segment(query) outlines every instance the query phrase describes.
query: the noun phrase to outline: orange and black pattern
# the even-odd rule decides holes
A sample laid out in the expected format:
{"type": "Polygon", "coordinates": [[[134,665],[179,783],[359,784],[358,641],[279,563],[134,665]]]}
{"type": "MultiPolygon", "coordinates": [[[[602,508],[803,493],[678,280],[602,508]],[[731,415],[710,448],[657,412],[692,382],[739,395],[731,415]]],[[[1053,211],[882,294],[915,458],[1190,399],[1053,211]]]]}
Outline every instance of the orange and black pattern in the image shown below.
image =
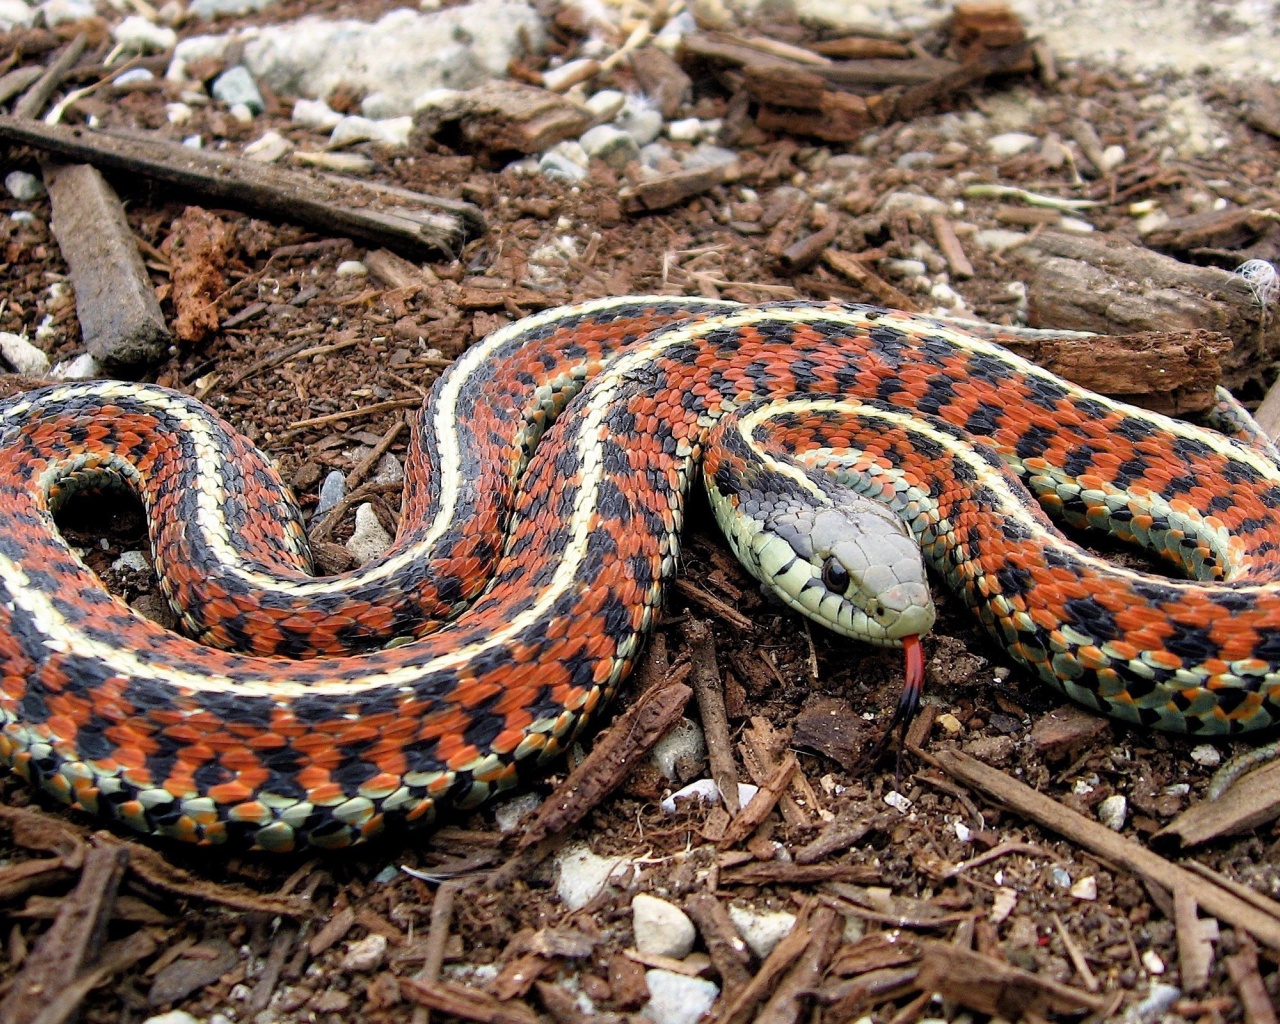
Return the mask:
{"type": "Polygon", "coordinates": [[[0,759],[67,802],[152,834],[205,843],[234,842],[275,850],[351,845],[394,823],[429,822],[441,807],[473,805],[559,753],[631,669],[677,566],[685,490],[713,429],[757,400],[791,400],[793,419],[817,418],[789,441],[798,459],[822,449],[817,465],[899,508],[948,582],[963,594],[1011,654],[1075,696],[1119,716],[1164,728],[1209,733],[1261,728],[1280,718],[1279,471],[1260,450],[1083,392],[990,343],[930,320],[870,307],[812,304],[746,307],[689,300],[626,297],[539,314],[479,342],[436,384],[411,444],[403,534],[382,559],[339,581],[307,578],[296,510],[265,458],[192,399],[152,386],[112,382],[57,385],[0,404],[0,759]],[[106,594],[52,526],[57,502],[104,477],[138,491],[147,510],[157,564],[198,642],[163,631],[106,594]],[[1022,487],[1069,523],[1099,527],[1165,555],[1203,582],[1166,580],[1110,568],[1060,538],[1022,487]],[[877,436],[867,436],[851,406],[819,411],[837,399],[878,412],[877,436]]]}

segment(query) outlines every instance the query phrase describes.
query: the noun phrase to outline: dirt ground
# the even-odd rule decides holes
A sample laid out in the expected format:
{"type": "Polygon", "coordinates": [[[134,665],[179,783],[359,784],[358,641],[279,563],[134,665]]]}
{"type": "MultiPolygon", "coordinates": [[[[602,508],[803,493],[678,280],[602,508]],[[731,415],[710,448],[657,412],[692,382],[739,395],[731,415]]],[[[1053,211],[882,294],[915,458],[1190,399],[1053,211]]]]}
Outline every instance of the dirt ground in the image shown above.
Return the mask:
{"type": "MultiPolygon", "coordinates": [[[[1129,204],[1155,198],[1174,217],[1222,197],[1237,205],[1276,210],[1278,142],[1241,122],[1236,88],[1204,77],[1191,84],[1230,138],[1220,154],[1166,160],[1150,186],[1122,174],[1157,158],[1146,100],[1185,83],[1068,66],[1054,85],[1026,75],[965,91],[945,106],[952,116],[993,109],[993,100],[1036,103],[1036,132],[1065,127],[1085,103],[1102,142],[1127,148],[1118,176],[1081,187],[1031,153],[996,161],[978,144],[955,147],[954,121],[933,114],[883,130],[872,144],[848,147],[868,161],[851,176],[834,156],[844,148],[755,131],[736,142],[743,165],[739,179],[658,214],[625,215],[616,197],[623,178],[598,163],[584,185],[502,172],[485,158],[419,138],[407,155],[368,147],[378,181],[477,203],[490,227],[456,259],[429,263],[437,282],[397,289],[372,276],[338,276],[338,264],[367,257],[366,246],[222,208],[208,210],[224,230],[225,275],[218,328],[156,368],[152,380],[198,395],[274,457],[308,511],[327,472],[352,470],[393,425],[402,410],[295,424],[388,401],[422,399],[445,361],[526,309],[502,295],[526,279],[531,255],[560,236],[572,237],[577,255],[560,258],[544,291],[545,305],[627,293],[707,294],[745,301],[795,297],[876,299],[820,264],[792,270],[765,255],[759,207],[785,184],[819,195],[839,214],[838,246],[909,259],[930,228],[920,215],[879,213],[882,197],[904,189],[955,201],[965,179],[1105,200],[1089,217],[1096,230],[1137,239],[1129,204]],[[462,310],[450,302],[459,285],[493,290],[492,307],[462,310]],[[914,167],[901,156],[919,150],[954,154],[948,167],[914,167]],[[268,354],[300,342],[303,355],[254,370],[268,354]]],[[[672,665],[687,660],[681,627],[692,617],[711,621],[733,729],[760,717],[788,736],[822,812],[801,825],[771,817],[745,848],[759,865],[785,861],[846,808],[876,808],[875,827],[825,862],[862,867],[864,883],[724,882],[719,895],[746,905],[794,911],[813,893],[842,898],[849,942],[903,920],[902,940],[968,938],[1012,965],[1077,988],[1087,988],[1071,953],[1081,956],[1099,992],[1124,994],[1116,1019],[1161,983],[1179,984],[1179,948],[1167,901],[1127,870],[971,793],[908,754],[897,781],[891,755],[871,772],[860,769],[862,751],[897,702],[902,660],[805,627],[767,600],[728,554],[701,499],[693,500],[680,588],[658,629],[672,665]],[[951,878],[936,870],[1006,844],[1000,856],[951,878]],[[699,593],[730,606],[751,621],[745,630],[699,593]],[[1086,877],[1096,879],[1096,899],[1068,891],[1086,877]],[[860,915],[852,898],[881,886],[860,915]],[[885,816],[891,792],[908,801],[885,816]]],[[[400,984],[423,967],[438,885],[395,868],[442,876],[502,864],[514,847],[486,808],[451,818],[446,827],[321,857],[270,857],[156,844],[160,856],[191,874],[189,890],[130,876],[108,938],[146,929],[160,950],[89,993],[81,1014],[89,1022],[139,1021],[173,1006],[206,1021],[419,1021],[424,1009],[400,984]],[[348,946],[372,933],[389,938],[387,956],[371,971],[351,966],[348,946]],[[290,920],[252,896],[303,899],[306,910],[290,920]],[[223,968],[188,991],[170,968],[223,968]],[[243,907],[228,906],[200,886],[213,883],[247,895],[243,907]]],[[[955,599],[938,590],[941,619],[929,640],[928,704],[937,710],[925,750],[958,747],[1089,817],[1111,795],[1128,799],[1124,835],[1143,842],[1201,796],[1214,767],[1190,756],[1198,742],[1102,721],[1065,750],[1038,748],[1032,734],[1064,701],[995,649],[955,599]]],[[[629,888],[614,884],[576,913],[558,901],[551,856],[496,888],[473,887],[454,903],[445,963],[506,967],[536,947],[535,934],[586,935],[585,953],[544,955],[538,972],[587,993],[600,1013],[635,1014],[619,955],[632,944],[629,888]]],[[[678,902],[703,885],[718,851],[703,839],[707,809],[665,815],[657,804],[671,784],[645,762],[571,833],[598,854],[638,857],[637,886],[678,902]]],[[[55,361],[80,351],[74,299],[53,285],[67,273],[50,230],[48,200],[20,203],[5,195],[0,211],[30,211],[31,221],[3,220],[1,330],[23,333],[51,318],[40,343],[55,361]]],[[[120,501],[99,544],[103,507],[84,500],[66,512],[66,528],[114,590],[139,607],[164,614],[148,575],[111,569],[120,552],[146,547],[140,511],[120,501]]],[[[180,129],[167,123],[161,91],[137,91],[100,100],[103,122],[178,137],[198,133],[239,147],[270,127],[304,144],[309,137],[281,112],[246,128],[211,106],[180,129]]],[[[196,221],[186,197],[142,182],[117,180],[167,315],[175,233],[189,237],[196,221]]],[[[916,1000],[909,981],[851,995],[845,977],[826,975],[811,1020],[986,1019],[980,1011],[916,1000]]],[[[1269,823],[1194,851],[1199,862],[1262,894],[1280,899],[1280,831],[1269,823]]],[[[1011,324],[1029,267],[964,240],[975,276],[955,284],[976,317],[1011,324]]],[[[1163,1020],[1246,1021],[1227,960],[1254,947],[1224,924],[1206,986],[1178,998],[1163,1020]]],[[[75,879],[70,872],[41,891],[0,903],[7,952],[0,985],[7,985],[75,879]]],[[[0,800],[10,808],[38,808],[81,837],[95,826],[4,776],[0,800]]],[[[1001,227],[999,199],[965,199],[964,219],[981,229],[1001,227]]],[[[697,114],[723,115],[727,98],[712,82],[697,82],[697,114]]],[[[385,527],[396,527],[399,495],[386,487],[370,495],[385,527]]],[[[1276,950],[1261,949],[1260,981],[1273,1000],[1280,989],[1276,950]]],[[[0,832],[0,864],[22,863],[40,854],[0,832]]],[[[528,999],[555,1020],[582,1013],[543,994],[528,999]]],[[[6,166],[38,170],[35,152],[11,148],[6,166]]],[[[638,689],[626,684],[617,704],[630,706],[638,689]]],[[[1251,743],[1219,744],[1227,756],[1251,743]]],[[[403,458],[405,434],[389,450],[403,458]]],[[[282,21],[298,4],[268,15],[282,21]]]]}

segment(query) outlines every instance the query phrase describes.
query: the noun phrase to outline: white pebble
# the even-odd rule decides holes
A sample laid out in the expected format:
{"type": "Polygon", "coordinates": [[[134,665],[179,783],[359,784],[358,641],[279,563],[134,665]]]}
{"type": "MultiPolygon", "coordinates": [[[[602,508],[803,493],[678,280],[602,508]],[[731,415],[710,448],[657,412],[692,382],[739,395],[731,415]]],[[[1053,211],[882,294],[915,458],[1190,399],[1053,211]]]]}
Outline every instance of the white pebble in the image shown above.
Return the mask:
{"type": "Polygon", "coordinates": [[[1072,233],[1083,234],[1087,234],[1091,233],[1095,230],[1092,224],[1080,218],[1065,216],[1058,221],[1056,226],[1061,230],[1072,233]]]}
{"type": "MultiPolygon", "coordinates": [[[[688,800],[698,800],[705,803],[716,803],[721,801],[721,792],[713,779],[700,779],[692,782],[663,799],[660,806],[665,813],[672,814],[676,813],[680,802],[688,800]]],[[[745,783],[738,783],[739,807],[746,806],[758,791],[758,787],[745,783]]]]}
{"type": "Polygon", "coordinates": [[[236,103],[231,105],[228,111],[229,115],[236,121],[241,124],[251,124],[254,119],[254,114],[251,108],[245,103],[236,103]]]}
{"type": "Polygon", "coordinates": [[[132,15],[125,18],[112,31],[113,36],[122,49],[128,52],[145,53],[163,52],[173,48],[177,40],[177,34],[173,29],[155,25],[143,17],[132,15]]]}
{"type": "Polygon", "coordinates": [[[118,87],[138,83],[150,81],[155,78],[154,74],[149,70],[145,68],[133,68],[121,74],[114,80],[113,84],[118,87]]]}
{"type": "Polygon", "coordinates": [[[664,900],[645,893],[639,893],[633,899],[631,905],[633,920],[633,931],[636,948],[643,953],[680,959],[688,955],[692,949],[696,934],[693,923],[680,908],[664,900]]]}
{"type": "Polygon", "coordinates": [[[116,571],[149,572],[151,567],[146,554],[140,550],[130,550],[122,553],[112,564],[112,569],[116,571]]]}
{"type": "Polygon", "coordinates": [[[994,228],[980,230],[973,235],[975,243],[986,250],[998,253],[1012,248],[1026,241],[1027,233],[1009,229],[994,228]]]}
{"type": "Polygon", "coordinates": [[[77,380],[96,378],[100,375],[100,367],[96,359],[92,354],[86,352],[78,355],[69,360],[61,361],[52,368],[49,375],[54,379],[77,380]]]}
{"type": "Polygon", "coordinates": [[[336,275],[342,277],[363,277],[367,276],[368,270],[365,264],[357,260],[346,260],[340,262],[335,271],[336,275]]]}
{"type": "Polygon", "coordinates": [[[1106,826],[1116,831],[1122,830],[1127,816],[1127,799],[1122,795],[1116,794],[1106,798],[1099,803],[1097,810],[1098,819],[1106,826]]]}
{"type": "Polygon", "coordinates": [[[881,268],[888,274],[901,278],[923,277],[927,272],[927,266],[922,260],[908,259],[886,258],[880,262],[881,268]]]}
{"type": "Polygon", "coordinates": [[[1205,743],[1198,745],[1191,750],[1190,757],[1196,763],[1204,767],[1217,767],[1221,762],[1222,758],[1219,749],[1214,745],[1205,743]]]}
{"type": "Polygon", "coordinates": [[[393,148],[398,148],[407,145],[413,125],[413,118],[409,116],[396,117],[378,120],[360,116],[349,116],[341,119],[333,128],[330,138],[330,144],[334,146],[348,145],[364,141],[370,141],[393,148]]]}
{"type": "Polygon", "coordinates": [[[322,130],[329,131],[343,120],[343,115],[331,109],[324,100],[312,100],[303,98],[295,101],[292,111],[291,118],[294,122],[322,130]]]}
{"type": "Polygon", "coordinates": [[[34,21],[35,11],[22,0],[0,0],[0,31],[7,32],[16,26],[30,27],[34,21]]]}
{"type": "Polygon", "coordinates": [[[1157,975],[1162,975],[1165,971],[1166,967],[1161,957],[1152,949],[1148,949],[1142,953],[1141,960],[1143,965],[1150,974],[1157,975]]]}
{"type": "Polygon", "coordinates": [[[607,89],[596,92],[586,100],[585,105],[592,115],[597,118],[614,116],[622,108],[626,100],[625,94],[618,90],[607,89]]]}
{"type": "Polygon", "coordinates": [[[50,370],[50,363],[47,355],[24,336],[7,332],[0,332],[0,354],[17,372],[35,376],[43,375],[50,370]]]}
{"type": "Polygon", "coordinates": [[[371,504],[366,503],[356,508],[354,532],[344,546],[363,564],[381,555],[392,544],[392,539],[382,527],[371,504]]]}
{"type": "Polygon", "coordinates": [[[957,820],[953,825],[954,832],[958,840],[963,843],[968,843],[972,841],[973,834],[972,831],[963,821],[957,820]]]}
{"type": "Polygon", "coordinates": [[[15,170],[7,174],[4,180],[6,188],[12,196],[20,201],[30,201],[42,197],[46,191],[40,179],[26,171],[15,170]]]}
{"type": "Polygon", "coordinates": [[[199,1020],[185,1010],[174,1009],[146,1019],[142,1024],[200,1024],[199,1020]]]}
{"type": "Polygon", "coordinates": [[[919,214],[923,216],[941,215],[947,213],[947,203],[935,197],[913,192],[900,191],[887,194],[879,204],[881,210],[886,211],[900,210],[919,214]]]}
{"type": "Polygon", "coordinates": [[[375,165],[372,159],[359,153],[325,152],[295,152],[292,157],[294,162],[339,173],[352,174],[364,174],[372,172],[375,165]]]}
{"type": "Polygon", "coordinates": [[[505,835],[515,832],[527,816],[536,812],[542,803],[542,798],[535,792],[520,794],[496,804],[494,808],[495,821],[500,831],[505,835]]]}
{"type": "Polygon", "coordinates": [[[987,140],[987,145],[993,156],[999,159],[1006,159],[1024,152],[1039,144],[1040,140],[1036,136],[1021,132],[1007,132],[992,137],[987,140]]]}
{"type": "Polygon", "coordinates": [[[561,901],[571,910],[577,910],[589,903],[604,887],[612,876],[624,870],[629,862],[626,858],[596,856],[585,844],[574,844],[563,849],[555,860],[558,871],[556,890],[561,901]]]}
{"type": "Polygon", "coordinates": [[[286,155],[294,148],[292,143],[275,131],[270,131],[244,148],[243,155],[248,159],[261,163],[274,163],[286,155]]]}
{"type": "Polygon", "coordinates": [[[1127,157],[1127,153],[1124,147],[1118,144],[1114,144],[1106,147],[1100,155],[1101,163],[1099,170],[1106,174],[1124,162],[1127,157]]]}
{"type": "Polygon", "coordinates": [[[1069,891],[1071,896],[1077,899],[1085,901],[1093,901],[1097,899],[1097,880],[1095,876],[1089,875],[1080,879],[1072,885],[1069,891]]]}
{"type": "Polygon", "coordinates": [[[192,107],[185,103],[179,102],[166,103],[166,115],[170,124],[177,125],[182,125],[187,123],[190,119],[193,113],[192,107]]]}
{"type": "Polygon", "coordinates": [[[668,971],[652,969],[645,972],[645,976],[650,998],[644,1009],[644,1014],[656,1024],[697,1024],[711,1009],[720,991],[713,982],[668,971]]]}
{"type": "Polygon", "coordinates": [[[910,810],[912,803],[908,797],[896,791],[890,791],[883,796],[884,803],[904,814],[910,810]]]}
{"type": "Polygon", "coordinates": [[[366,973],[377,969],[382,964],[388,945],[387,937],[378,933],[372,933],[361,939],[349,944],[341,965],[342,971],[366,973]]]}
{"type": "Polygon", "coordinates": [[[750,907],[731,903],[728,910],[732,923],[747,945],[760,960],[765,959],[773,949],[793,928],[796,920],[795,915],[787,911],[760,911],[750,907]]]}
{"type": "Polygon", "coordinates": [[[703,122],[698,118],[692,117],[669,122],[665,127],[665,134],[674,141],[695,142],[703,138],[708,134],[703,122]]]}
{"type": "Polygon", "coordinates": [[[627,133],[609,124],[602,124],[590,129],[579,138],[579,145],[589,157],[599,159],[615,169],[622,169],[628,163],[638,159],[640,150],[634,139],[627,133]]]}

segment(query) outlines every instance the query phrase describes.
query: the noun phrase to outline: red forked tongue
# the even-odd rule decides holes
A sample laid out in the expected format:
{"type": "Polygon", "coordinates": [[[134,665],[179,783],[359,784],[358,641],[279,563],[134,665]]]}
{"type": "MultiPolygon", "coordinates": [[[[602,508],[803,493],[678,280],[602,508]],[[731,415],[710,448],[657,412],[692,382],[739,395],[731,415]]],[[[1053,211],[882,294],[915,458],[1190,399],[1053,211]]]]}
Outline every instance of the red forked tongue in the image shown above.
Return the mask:
{"type": "Polygon", "coordinates": [[[872,764],[879,758],[896,728],[899,734],[899,770],[908,730],[918,711],[924,686],[926,664],[923,648],[918,635],[912,635],[902,639],[905,660],[904,673],[904,688],[897,707],[887,727],[870,752],[868,759],[872,764]]]}

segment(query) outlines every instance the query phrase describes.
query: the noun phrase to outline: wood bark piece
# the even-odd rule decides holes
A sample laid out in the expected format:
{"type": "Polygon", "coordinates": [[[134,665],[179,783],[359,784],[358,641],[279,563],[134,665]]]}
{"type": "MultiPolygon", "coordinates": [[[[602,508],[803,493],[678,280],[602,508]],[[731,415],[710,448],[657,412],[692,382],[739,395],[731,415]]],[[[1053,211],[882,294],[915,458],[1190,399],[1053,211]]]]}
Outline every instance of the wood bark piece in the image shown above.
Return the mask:
{"type": "Polygon", "coordinates": [[[1223,378],[1223,364],[1232,350],[1230,338],[1209,330],[1170,330],[1114,335],[1077,335],[1049,332],[1039,335],[1000,336],[999,342],[1012,351],[1077,384],[1121,400],[1174,416],[1205,411],[1216,405],[1215,389],[1223,378]]]}
{"type": "Polygon", "coordinates": [[[677,677],[666,685],[648,691],[598,738],[590,753],[568,776],[542,804],[520,840],[517,849],[523,851],[578,822],[602,799],[626,778],[637,761],[645,756],[681,715],[693,691],[677,677]]]}
{"type": "Polygon", "coordinates": [[[1092,994],[1019,969],[995,957],[958,947],[950,943],[928,941],[916,979],[916,984],[922,991],[942,993],[971,1009],[1011,1020],[1019,1020],[1030,1014],[1096,1012],[1108,1004],[1106,997],[1092,994]]]}
{"type": "Polygon", "coordinates": [[[751,956],[748,947],[735,928],[724,905],[711,893],[699,892],[687,898],[683,908],[697,926],[712,962],[720,978],[722,995],[726,1003],[732,1003],[750,981],[749,967],[751,956]]]}
{"type": "Polygon", "coordinates": [[[1254,829],[1280,816],[1280,762],[1273,762],[1244,776],[1220,799],[1204,800],[1189,807],[1166,826],[1153,835],[1153,841],[1175,836],[1183,847],[1193,847],[1223,836],[1236,834],[1254,829]]]}
{"type": "Polygon", "coordinates": [[[565,139],[578,137],[591,121],[592,115],[585,107],[548,90],[505,80],[494,80],[476,88],[460,92],[449,105],[430,109],[418,115],[418,123],[433,135],[447,124],[455,124],[468,146],[495,154],[515,152],[529,154],[540,152],[565,139]]]}
{"type": "Polygon", "coordinates": [[[759,826],[773,809],[787,786],[793,773],[798,770],[798,762],[794,754],[788,751],[770,776],[739,814],[735,816],[718,846],[726,848],[744,840],[759,826]]]}
{"type": "Polygon", "coordinates": [[[824,262],[835,271],[861,287],[878,302],[890,307],[908,312],[918,312],[919,308],[913,300],[871,270],[861,261],[851,255],[835,249],[826,249],[823,254],[824,262]]]}
{"type": "Polygon", "coordinates": [[[951,776],[1038,823],[1043,827],[1083,846],[1093,853],[1130,870],[1152,884],[1168,889],[1186,885],[1200,907],[1210,914],[1246,931],[1271,948],[1280,949],[1280,917],[1221,886],[1168,860],[1139,844],[1080,814],[968,755],[955,750],[941,750],[932,755],[934,762],[951,776]]]}
{"type": "Polygon", "coordinates": [[[812,936],[808,923],[816,904],[811,902],[802,907],[789,933],[777,943],[756,974],[747,985],[718,1017],[725,1024],[744,1024],[752,1018],[754,1009],[770,992],[777,981],[803,953],[812,936]]]}
{"type": "Polygon", "coordinates": [[[483,991],[463,984],[443,981],[430,982],[416,978],[400,978],[399,983],[401,991],[420,1005],[481,1024],[541,1024],[539,1017],[530,1007],[520,1002],[503,1002],[483,991]]]}
{"type": "Polygon", "coordinates": [[[62,80],[83,54],[87,44],[87,35],[81,32],[57,56],[13,106],[13,116],[31,118],[39,116],[62,80]]]}
{"type": "Polygon", "coordinates": [[[1227,958],[1225,962],[1229,975],[1241,998],[1246,1024],[1277,1024],[1276,1010],[1259,972],[1257,947],[1246,940],[1241,951],[1227,958]]]}
{"type": "Polygon", "coordinates": [[[1280,318],[1266,315],[1245,279],[1216,268],[1189,265],[1117,238],[1101,239],[1048,231],[1017,251],[1036,267],[1029,289],[1029,319],[1032,325],[1109,334],[1132,334],[1142,332],[1213,331],[1234,341],[1234,349],[1222,355],[1225,385],[1234,389],[1252,378],[1280,352],[1280,318]]]}
{"type": "Polygon", "coordinates": [[[672,172],[661,177],[623,187],[618,194],[619,201],[624,211],[634,214],[668,208],[736,177],[737,163],[729,165],[672,172]]]}
{"type": "Polygon", "coordinates": [[[738,796],[738,772],[733,756],[728,720],[724,702],[723,681],[717,664],[715,643],[709,624],[703,620],[692,619],[683,624],[682,635],[689,652],[692,668],[690,677],[697,701],[707,746],[711,777],[719,788],[725,808],[732,815],[738,814],[740,807],[738,796]]]}
{"type": "Polygon", "coordinates": [[[1209,935],[1217,935],[1217,922],[1212,919],[1201,919],[1198,915],[1198,907],[1193,893],[1184,887],[1177,887],[1174,892],[1175,918],[1175,933],[1179,954],[1181,985],[1184,991],[1193,992],[1203,989],[1207,984],[1213,957],[1213,947],[1209,935]]]}
{"type": "Polygon", "coordinates": [[[152,285],[128,225],[119,198],[95,168],[87,164],[46,165],[43,172],[52,207],[51,228],[68,265],[84,342],[90,353],[108,369],[138,367],[156,363],[167,355],[171,338],[152,285]]]}
{"type": "Polygon", "coordinates": [[[64,900],[58,915],[32,951],[0,1005],[0,1024],[33,1024],[60,990],[86,966],[92,966],[100,952],[116,894],[129,858],[127,849],[105,845],[95,845],[87,852],[79,884],[64,900]]]}
{"type": "Polygon", "coordinates": [[[423,253],[456,253],[469,238],[482,234],[486,228],[480,211],[472,204],[333,175],[315,175],[252,162],[229,153],[193,149],[160,138],[137,133],[125,135],[44,123],[0,114],[0,139],[33,147],[107,170],[146,177],[179,187],[187,197],[199,196],[299,223],[328,234],[347,235],[410,254],[423,253]]]}
{"type": "Polygon", "coordinates": [[[793,1024],[800,1019],[810,997],[817,988],[825,970],[838,946],[843,923],[838,914],[830,908],[823,906],[814,911],[809,925],[810,939],[805,951],[783,978],[765,1005],[755,1017],[756,1024],[793,1024]]]}
{"type": "Polygon", "coordinates": [[[197,206],[188,206],[172,225],[173,231],[164,241],[162,249],[171,261],[171,299],[175,311],[174,331],[180,340],[189,344],[196,344],[218,329],[220,320],[218,301],[227,286],[225,271],[230,240],[227,228],[219,217],[197,206]]]}

